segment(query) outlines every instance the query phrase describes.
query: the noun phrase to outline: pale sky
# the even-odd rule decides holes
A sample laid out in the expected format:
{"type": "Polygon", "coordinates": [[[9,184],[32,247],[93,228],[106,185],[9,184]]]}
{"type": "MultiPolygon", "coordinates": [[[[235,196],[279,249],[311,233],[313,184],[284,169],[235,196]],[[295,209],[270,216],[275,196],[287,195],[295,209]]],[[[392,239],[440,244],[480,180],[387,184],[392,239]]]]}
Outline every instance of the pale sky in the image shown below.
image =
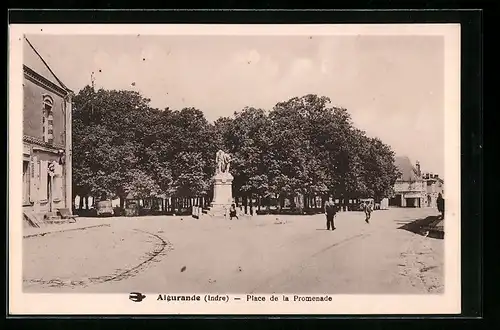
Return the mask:
{"type": "Polygon", "coordinates": [[[95,73],[96,88],[136,90],[151,100],[151,107],[178,109],[185,107],[195,107],[203,111],[209,120],[214,120],[220,116],[229,116],[247,106],[259,107],[270,110],[277,102],[311,93],[330,97],[333,105],[347,107],[356,127],[392,146],[397,155],[410,157],[413,163],[419,159],[423,171],[444,174],[444,38],[436,36],[221,36],[62,36],[30,35],[26,36],[61,80],[76,93],[91,82],[91,72],[95,73]]]}

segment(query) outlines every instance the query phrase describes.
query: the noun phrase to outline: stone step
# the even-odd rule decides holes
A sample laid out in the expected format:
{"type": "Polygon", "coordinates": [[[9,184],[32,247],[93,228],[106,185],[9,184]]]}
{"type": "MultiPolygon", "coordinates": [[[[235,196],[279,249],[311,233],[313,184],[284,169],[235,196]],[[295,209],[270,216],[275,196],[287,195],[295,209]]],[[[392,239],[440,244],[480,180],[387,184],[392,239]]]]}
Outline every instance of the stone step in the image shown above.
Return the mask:
{"type": "Polygon", "coordinates": [[[44,225],[43,216],[40,215],[28,210],[24,211],[23,212],[23,216],[26,224],[30,227],[40,228],[44,225]]]}

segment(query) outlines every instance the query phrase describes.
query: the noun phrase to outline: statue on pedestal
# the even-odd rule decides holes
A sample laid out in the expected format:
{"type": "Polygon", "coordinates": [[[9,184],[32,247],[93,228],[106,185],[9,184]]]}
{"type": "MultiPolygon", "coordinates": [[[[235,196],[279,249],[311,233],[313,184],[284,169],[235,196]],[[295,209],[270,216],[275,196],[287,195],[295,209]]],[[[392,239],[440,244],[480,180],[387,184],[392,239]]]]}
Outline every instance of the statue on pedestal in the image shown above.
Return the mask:
{"type": "Polygon", "coordinates": [[[229,173],[231,158],[230,154],[225,152],[221,150],[218,150],[216,154],[216,175],[222,173],[229,173]]]}
{"type": "Polygon", "coordinates": [[[229,172],[231,159],[230,154],[225,152],[222,150],[218,150],[216,154],[216,168],[214,178],[213,200],[211,204],[211,208],[209,214],[216,215],[225,215],[233,200],[232,195],[232,182],[234,178],[229,172]]]}

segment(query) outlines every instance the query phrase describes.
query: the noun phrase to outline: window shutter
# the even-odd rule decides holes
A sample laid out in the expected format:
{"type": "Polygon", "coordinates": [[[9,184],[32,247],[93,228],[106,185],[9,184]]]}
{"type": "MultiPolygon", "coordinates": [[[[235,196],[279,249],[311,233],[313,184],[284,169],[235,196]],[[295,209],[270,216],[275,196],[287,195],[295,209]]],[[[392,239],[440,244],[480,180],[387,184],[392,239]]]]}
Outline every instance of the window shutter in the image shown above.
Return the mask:
{"type": "Polygon", "coordinates": [[[47,200],[48,198],[47,184],[48,168],[48,161],[41,160],[40,163],[40,179],[39,196],[40,200],[47,200]]]}
{"type": "Polygon", "coordinates": [[[30,165],[30,201],[34,203],[34,202],[38,201],[38,193],[39,171],[39,167],[38,160],[36,156],[34,156],[30,165]]]}

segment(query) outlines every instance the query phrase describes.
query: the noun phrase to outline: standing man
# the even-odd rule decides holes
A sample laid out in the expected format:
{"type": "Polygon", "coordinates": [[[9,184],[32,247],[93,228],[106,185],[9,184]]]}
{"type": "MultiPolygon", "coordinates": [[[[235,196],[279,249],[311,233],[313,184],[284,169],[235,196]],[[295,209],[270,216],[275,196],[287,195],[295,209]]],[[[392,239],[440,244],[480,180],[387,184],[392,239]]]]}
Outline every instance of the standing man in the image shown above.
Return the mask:
{"type": "Polygon", "coordinates": [[[332,197],[330,196],[327,202],[325,202],[324,209],[326,217],[327,223],[327,230],[330,230],[330,227],[332,231],[336,229],[334,225],[334,218],[337,212],[337,207],[333,201],[332,197]]]}
{"type": "Polygon", "coordinates": [[[438,210],[441,213],[440,218],[443,219],[444,219],[444,198],[443,198],[441,193],[439,193],[436,201],[438,210]]]}
{"type": "Polygon", "coordinates": [[[367,202],[369,201],[365,202],[365,208],[364,206],[365,216],[365,222],[368,223],[371,216],[371,214],[373,210],[371,202],[367,202]]]}

